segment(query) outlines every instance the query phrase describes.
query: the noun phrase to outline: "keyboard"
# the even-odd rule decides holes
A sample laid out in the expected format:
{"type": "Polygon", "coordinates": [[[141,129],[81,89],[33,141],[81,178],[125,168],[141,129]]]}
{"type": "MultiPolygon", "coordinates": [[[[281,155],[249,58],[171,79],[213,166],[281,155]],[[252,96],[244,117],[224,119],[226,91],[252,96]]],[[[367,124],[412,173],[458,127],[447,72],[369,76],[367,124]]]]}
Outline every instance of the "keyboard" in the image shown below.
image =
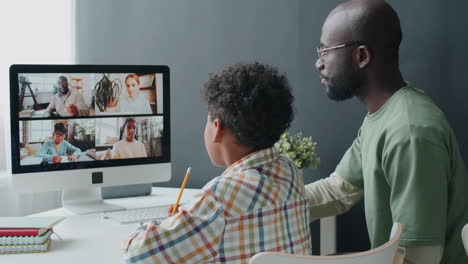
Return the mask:
{"type": "Polygon", "coordinates": [[[167,216],[170,205],[162,206],[141,208],[124,210],[118,211],[104,212],[103,214],[104,218],[108,218],[120,224],[141,223],[154,220],[164,220],[167,216]]]}

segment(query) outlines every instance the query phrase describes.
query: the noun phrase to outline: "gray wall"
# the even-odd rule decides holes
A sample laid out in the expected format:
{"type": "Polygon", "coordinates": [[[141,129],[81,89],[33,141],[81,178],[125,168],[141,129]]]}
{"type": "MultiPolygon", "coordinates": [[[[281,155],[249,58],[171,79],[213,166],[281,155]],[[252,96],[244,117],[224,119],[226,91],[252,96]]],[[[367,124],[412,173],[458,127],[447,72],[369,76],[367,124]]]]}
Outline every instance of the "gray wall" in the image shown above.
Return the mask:
{"type": "MultiPolygon", "coordinates": [[[[321,26],[328,13],[342,1],[336,0],[266,0],[250,1],[246,0],[226,1],[213,0],[183,1],[144,0],[131,2],[122,0],[79,0],[77,4],[77,63],[120,64],[168,64],[171,69],[171,104],[173,176],[170,182],[156,185],[179,187],[187,166],[194,168],[187,187],[199,188],[224,169],[212,167],[204,147],[203,131],[206,120],[206,107],[200,99],[199,91],[209,72],[218,72],[226,66],[236,62],[257,60],[277,66],[288,75],[296,98],[296,117],[292,127],[292,132],[302,131],[305,135],[311,135],[319,144],[319,154],[322,160],[319,170],[305,170],[305,182],[310,182],[329,175],[353,140],[365,114],[365,108],[355,99],[339,103],[327,100],[314,65],[317,57],[315,49],[320,37],[321,26]]],[[[468,77],[466,64],[468,49],[467,19],[468,2],[464,0],[441,1],[437,0],[388,0],[399,14],[403,30],[403,42],[401,48],[401,69],[405,79],[426,92],[444,110],[456,133],[464,159],[468,161],[468,126],[466,120],[468,106],[465,102],[468,97],[468,77]]],[[[357,236],[366,237],[361,204],[341,219],[342,229],[357,230],[357,236]],[[361,229],[354,227],[360,221],[361,229]]]]}
{"type": "Polygon", "coordinates": [[[444,75],[442,83],[440,87],[442,103],[442,108],[445,112],[450,123],[456,134],[465,163],[468,164],[468,65],[468,18],[467,14],[468,6],[468,1],[462,0],[446,1],[446,6],[442,7],[446,9],[443,15],[442,24],[446,38],[442,39],[444,46],[441,53],[443,60],[441,65],[444,75]]]}
{"type": "Polygon", "coordinates": [[[298,86],[300,76],[299,49],[299,1],[264,0],[260,1],[152,1],[134,1],[130,6],[128,1],[103,0],[99,1],[79,0],[77,4],[77,63],[120,64],[167,64],[171,70],[171,134],[173,174],[172,180],[166,184],[158,184],[158,186],[180,186],[187,167],[192,165],[192,174],[188,183],[188,187],[200,188],[212,178],[222,173],[223,169],[213,167],[205,150],[203,136],[207,113],[205,104],[200,100],[200,88],[207,79],[210,72],[218,72],[228,65],[236,62],[257,60],[279,66],[280,70],[286,72],[293,86],[298,86]]]}

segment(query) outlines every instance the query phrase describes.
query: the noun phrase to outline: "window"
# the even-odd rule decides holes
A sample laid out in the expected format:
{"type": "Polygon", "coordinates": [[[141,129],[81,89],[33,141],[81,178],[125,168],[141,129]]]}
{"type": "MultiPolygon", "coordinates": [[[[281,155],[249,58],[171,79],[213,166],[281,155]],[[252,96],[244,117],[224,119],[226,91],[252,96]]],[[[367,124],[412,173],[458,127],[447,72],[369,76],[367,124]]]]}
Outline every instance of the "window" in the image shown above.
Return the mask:
{"type": "Polygon", "coordinates": [[[5,153],[10,153],[10,123],[9,116],[10,110],[9,97],[9,68],[11,64],[68,64],[73,63],[74,7],[74,0],[43,0],[39,1],[21,0],[14,1],[0,1],[0,31],[2,34],[2,41],[0,47],[0,88],[0,130],[0,171],[6,168],[6,161],[5,153]]]}
{"type": "Polygon", "coordinates": [[[48,138],[52,137],[53,129],[53,121],[47,120],[45,121],[33,121],[29,122],[29,142],[43,142],[47,140],[48,138]]]}
{"type": "Polygon", "coordinates": [[[104,118],[102,119],[96,119],[95,121],[95,125],[97,129],[96,132],[96,146],[103,146],[110,145],[114,144],[117,140],[119,140],[120,133],[119,120],[118,118],[104,118]]]}

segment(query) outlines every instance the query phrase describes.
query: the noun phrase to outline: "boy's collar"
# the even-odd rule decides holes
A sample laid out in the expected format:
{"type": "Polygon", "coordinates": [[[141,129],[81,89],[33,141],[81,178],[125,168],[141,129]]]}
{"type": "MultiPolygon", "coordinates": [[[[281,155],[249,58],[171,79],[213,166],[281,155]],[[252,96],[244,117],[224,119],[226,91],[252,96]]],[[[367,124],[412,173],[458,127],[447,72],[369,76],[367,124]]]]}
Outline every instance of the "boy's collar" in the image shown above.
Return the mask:
{"type": "Polygon", "coordinates": [[[225,170],[221,176],[252,168],[255,168],[266,163],[268,163],[278,158],[279,155],[275,147],[271,147],[254,152],[250,153],[234,163],[225,170]]]}

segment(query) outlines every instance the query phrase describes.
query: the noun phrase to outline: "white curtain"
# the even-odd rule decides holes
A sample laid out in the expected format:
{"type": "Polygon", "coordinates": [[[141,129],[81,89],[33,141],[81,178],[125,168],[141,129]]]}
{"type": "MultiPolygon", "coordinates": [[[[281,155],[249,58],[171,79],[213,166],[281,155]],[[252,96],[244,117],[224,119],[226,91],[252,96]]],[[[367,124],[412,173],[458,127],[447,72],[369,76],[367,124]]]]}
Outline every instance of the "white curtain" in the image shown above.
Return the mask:
{"type": "Polygon", "coordinates": [[[0,168],[0,216],[20,216],[61,207],[61,192],[52,192],[20,194],[14,191],[11,181],[10,117],[9,98],[9,68],[11,64],[69,64],[73,62],[74,20],[74,0],[17,0],[13,1],[0,1],[0,32],[2,36],[0,47],[0,168]]]}

